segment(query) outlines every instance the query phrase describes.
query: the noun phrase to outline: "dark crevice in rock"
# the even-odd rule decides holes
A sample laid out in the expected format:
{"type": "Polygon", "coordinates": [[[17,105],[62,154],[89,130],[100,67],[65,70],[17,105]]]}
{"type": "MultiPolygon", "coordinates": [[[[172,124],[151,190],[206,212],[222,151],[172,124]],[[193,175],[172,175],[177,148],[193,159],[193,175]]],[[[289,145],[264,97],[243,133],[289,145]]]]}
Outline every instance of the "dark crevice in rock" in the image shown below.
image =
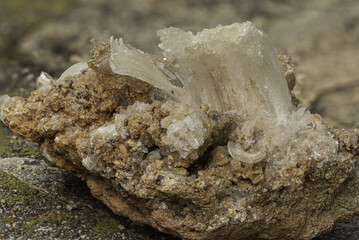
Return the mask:
{"type": "Polygon", "coordinates": [[[212,144],[203,154],[203,155],[198,158],[195,162],[196,163],[192,164],[188,169],[187,167],[188,175],[191,176],[197,175],[198,171],[206,169],[205,168],[205,167],[210,159],[211,152],[214,148],[214,146],[212,144]]]}

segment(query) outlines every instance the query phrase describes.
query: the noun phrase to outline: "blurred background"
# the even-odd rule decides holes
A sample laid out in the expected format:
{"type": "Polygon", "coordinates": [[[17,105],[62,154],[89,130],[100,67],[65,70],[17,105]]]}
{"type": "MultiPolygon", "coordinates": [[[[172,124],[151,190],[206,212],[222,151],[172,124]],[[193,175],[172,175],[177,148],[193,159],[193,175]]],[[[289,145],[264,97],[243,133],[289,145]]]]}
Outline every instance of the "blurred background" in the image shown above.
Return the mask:
{"type": "Polygon", "coordinates": [[[157,30],[164,27],[174,26],[195,32],[204,29],[236,22],[251,21],[271,36],[280,54],[291,54],[296,66],[297,84],[295,92],[301,101],[301,105],[321,114],[327,123],[336,127],[359,127],[359,113],[358,109],[359,95],[359,83],[357,79],[359,72],[359,0],[309,0],[303,1],[287,0],[164,0],[3,0],[0,3],[0,94],[5,93],[25,95],[34,88],[35,79],[42,69],[57,78],[62,71],[75,62],[87,59],[91,39],[107,39],[111,36],[122,37],[128,43],[151,54],[159,54],[157,30]]]}
{"type": "MultiPolygon", "coordinates": [[[[300,105],[320,114],[328,125],[341,128],[359,127],[359,0],[226,0],[73,0],[0,0],[0,94],[27,96],[35,88],[35,81],[41,70],[56,78],[71,64],[88,59],[88,52],[91,48],[90,39],[107,39],[111,36],[122,37],[128,43],[146,52],[160,54],[157,45],[159,41],[155,31],[164,27],[174,26],[195,32],[214,27],[220,24],[224,25],[236,22],[251,21],[270,35],[279,53],[290,55],[295,63],[297,82],[294,92],[301,101],[300,105]]],[[[0,130],[0,156],[25,156],[38,153],[30,151],[34,146],[16,137],[1,125],[0,130]]]]}
{"type": "Polygon", "coordinates": [[[359,127],[359,113],[358,108],[359,94],[355,94],[359,89],[359,82],[357,78],[359,74],[359,2],[355,0],[310,0],[304,1],[286,0],[180,0],[64,0],[1,0],[0,8],[0,93],[27,95],[34,87],[35,80],[42,69],[57,78],[62,71],[75,62],[87,59],[91,39],[107,39],[111,36],[122,37],[128,43],[151,54],[159,54],[157,30],[169,26],[174,26],[195,32],[204,29],[236,22],[251,21],[271,36],[279,53],[291,55],[295,63],[298,82],[295,92],[303,104],[314,112],[321,113],[328,124],[338,127],[359,127]]]}

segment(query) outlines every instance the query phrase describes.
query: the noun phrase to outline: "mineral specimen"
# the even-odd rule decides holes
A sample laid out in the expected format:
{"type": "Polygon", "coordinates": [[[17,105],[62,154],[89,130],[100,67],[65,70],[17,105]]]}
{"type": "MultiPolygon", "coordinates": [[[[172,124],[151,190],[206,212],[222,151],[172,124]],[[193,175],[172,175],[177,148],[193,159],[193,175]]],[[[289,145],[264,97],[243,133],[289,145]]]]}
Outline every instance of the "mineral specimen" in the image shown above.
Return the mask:
{"type": "Polygon", "coordinates": [[[359,204],[358,172],[359,132],[331,129],[322,122],[319,115],[314,115],[304,108],[296,108],[297,100],[290,93],[296,83],[290,57],[278,56],[269,37],[250,22],[203,30],[196,35],[176,28],[169,28],[158,31],[163,58],[155,58],[123,43],[122,39],[111,38],[109,42],[95,42],[89,63],[79,63],[67,69],[57,81],[44,72],[37,80],[37,88],[28,99],[4,96],[0,98],[1,120],[13,131],[40,144],[41,154],[64,171],[70,171],[86,181],[94,196],[100,199],[117,214],[128,216],[135,222],[150,225],[158,230],[186,239],[309,239],[331,228],[335,222],[348,219],[358,214],[359,204]]]}

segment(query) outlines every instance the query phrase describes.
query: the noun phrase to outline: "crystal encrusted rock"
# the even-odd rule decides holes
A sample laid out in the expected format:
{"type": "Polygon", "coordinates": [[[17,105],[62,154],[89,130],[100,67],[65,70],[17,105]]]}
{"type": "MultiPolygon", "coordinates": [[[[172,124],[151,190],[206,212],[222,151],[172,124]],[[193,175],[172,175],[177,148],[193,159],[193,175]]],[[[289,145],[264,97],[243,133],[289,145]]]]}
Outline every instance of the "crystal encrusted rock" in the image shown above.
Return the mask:
{"type": "Polygon", "coordinates": [[[290,57],[278,55],[269,37],[250,22],[206,29],[196,35],[176,28],[166,28],[158,32],[161,42],[159,46],[163,51],[163,57],[153,57],[124,43],[122,39],[111,38],[108,42],[95,41],[89,63],[79,63],[66,70],[57,81],[44,72],[37,80],[37,88],[28,99],[4,96],[0,98],[0,119],[15,132],[39,144],[42,154],[62,170],[73,172],[87,183],[93,195],[100,199],[116,213],[130,217],[133,221],[150,225],[160,231],[187,239],[309,239],[331,228],[335,221],[352,218],[359,210],[358,171],[358,130],[349,131],[330,129],[322,122],[319,115],[314,115],[304,108],[296,108],[297,101],[291,92],[296,82],[290,57]]]}

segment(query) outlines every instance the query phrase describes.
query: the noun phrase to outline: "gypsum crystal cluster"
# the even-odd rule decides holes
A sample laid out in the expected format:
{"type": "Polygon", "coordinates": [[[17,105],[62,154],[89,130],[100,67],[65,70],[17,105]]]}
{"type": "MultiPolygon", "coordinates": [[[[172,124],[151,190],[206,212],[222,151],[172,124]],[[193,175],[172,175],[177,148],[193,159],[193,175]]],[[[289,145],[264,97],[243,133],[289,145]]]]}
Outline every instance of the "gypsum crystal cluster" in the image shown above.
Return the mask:
{"type": "Polygon", "coordinates": [[[37,80],[37,89],[27,98],[2,96],[0,100],[1,120],[14,132],[38,143],[43,156],[64,171],[69,171],[86,181],[93,195],[101,200],[117,214],[127,216],[136,222],[149,225],[161,231],[186,239],[309,239],[331,228],[335,221],[349,219],[358,213],[359,202],[357,169],[358,155],[358,130],[349,131],[330,129],[322,122],[320,116],[295,106],[296,99],[290,93],[296,83],[290,58],[278,55],[269,37],[248,21],[204,30],[196,35],[176,28],[166,28],[158,32],[161,42],[159,46],[163,51],[163,58],[155,58],[123,43],[122,39],[112,39],[108,42],[95,42],[89,63],[80,63],[68,68],[57,81],[44,72],[37,80]]]}

